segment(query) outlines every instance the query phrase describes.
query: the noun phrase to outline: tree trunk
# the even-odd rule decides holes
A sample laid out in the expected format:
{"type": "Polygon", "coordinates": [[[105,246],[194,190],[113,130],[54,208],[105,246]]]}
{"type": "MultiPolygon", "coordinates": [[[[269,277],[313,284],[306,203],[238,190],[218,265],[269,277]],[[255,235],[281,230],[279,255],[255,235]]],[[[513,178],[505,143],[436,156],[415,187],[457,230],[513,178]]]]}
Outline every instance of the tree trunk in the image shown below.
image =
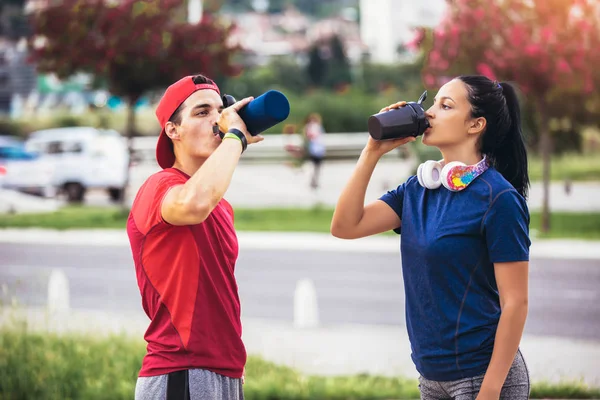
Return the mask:
{"type": "Polygon", "coordinates": [[[137,101],[138,100],[130,99],[127,105],[126,133],[127,143],[127,152],[129,161],[126,166],[125,182],[122,193],[121,200],[121,205],[123,209],[128,209],[127,200],[127,194],[130,181],[130,174],[133,155],[133,139],[135,132],[135,110],[134,106],[137,101]]]}
{"type": "Polygon", "coordinates": [[[541,224],[541,229],[542,233],[548,233],[550,230],[550,216],[549,197],[551,164],[552,144],[552,139],[550,134],[548,117],[547,112],[547,106],[545,101],[543,98],[538,101],[538,111],[540,119],[540,134],[539,149],[542,159],[543,194],[541,224]]]}

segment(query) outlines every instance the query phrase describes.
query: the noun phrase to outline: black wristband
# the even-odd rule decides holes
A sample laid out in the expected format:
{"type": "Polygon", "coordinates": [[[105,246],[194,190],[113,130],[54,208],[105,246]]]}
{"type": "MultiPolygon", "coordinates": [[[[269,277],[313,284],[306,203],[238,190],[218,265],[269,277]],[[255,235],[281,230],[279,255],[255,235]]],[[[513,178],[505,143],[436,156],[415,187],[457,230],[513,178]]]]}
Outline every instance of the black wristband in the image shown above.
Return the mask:
{"type": "Polygon", "coordinates": [[[239,130],[234,128],[230,128],[228,131],[228,133],[232,133],[234,134],[241,140],[242,144],[242,153],[246,150],[248,143],[245,135],[239,130]]]}

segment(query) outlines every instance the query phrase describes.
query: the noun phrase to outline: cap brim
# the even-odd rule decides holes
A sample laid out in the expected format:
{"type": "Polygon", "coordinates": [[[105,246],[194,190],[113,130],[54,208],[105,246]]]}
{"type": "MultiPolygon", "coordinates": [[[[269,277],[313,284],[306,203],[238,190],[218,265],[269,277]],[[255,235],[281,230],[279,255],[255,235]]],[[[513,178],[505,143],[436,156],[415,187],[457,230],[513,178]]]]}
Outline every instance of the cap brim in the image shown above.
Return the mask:
{"type": "Polygon", "coordinates": [[[173,144],[170,138],[168,137],[163,129],[160,134],[158,140],[156,148],[156,157],[158,165],[163,169],[171,168],[175,162],[175,157],[173,149],[173,144]]]}

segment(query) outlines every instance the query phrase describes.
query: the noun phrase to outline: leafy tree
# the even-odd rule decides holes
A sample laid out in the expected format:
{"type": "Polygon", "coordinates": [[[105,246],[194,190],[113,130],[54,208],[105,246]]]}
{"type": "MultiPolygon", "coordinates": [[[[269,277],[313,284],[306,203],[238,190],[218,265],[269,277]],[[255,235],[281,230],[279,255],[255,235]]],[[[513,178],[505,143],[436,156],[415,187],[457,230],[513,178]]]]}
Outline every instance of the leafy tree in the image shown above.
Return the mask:
{"type": "Polygon", "coordinates": [[[597,22],[600,4],[595,0],[456,0],[448,3],[447,18],[423,42],[424,47],[431,46],[424,72],[425,82],[432,86],[439,86],[448,77],[460,74],[476,72],[494,78],[516,82],[521,89],[531,100],[537,116],[537,125],[540,131],[539,148],[543,161],[543,199],[542,232],[550,230],[549,204],[550,158],[553,146],[550,131],[550,120],[556,111],[567,116],[571,106],[579,111],[589,105],[599,103],[594,90],[600,83],[600,73],[596,66],[600,61],[600,29],[597,22]],[[566,105],[565,99],[575,100],[566,105]]]}
{"type": "Polygon", "coordinates": [[[315,86],[322,86],[325,80],[326,75],[327,71],[327,62],[322,53],[322,49],[320,44],[316,43],[311,46],[309,50],[308,57],[307,73],[311,84],[315,86]]]}
{"type": "Polygon", "coordinates": [[[334,35],[329,42],[331,57],[329,63],[327,73],[327,86],[331,88],[338,88],[347,84],[351,83],[352,80],[350,63],[346,55],[343,43],[337,35],[334,35]]]}
{"type": "Polygon", "coordinates": [[[328,40],[320,41],[313,44],[309,50],[308,56],[309,60],[307,67],[307,73],[310,81],[315,87],[340,88],[347,84],[351,83],[351,67],[343,46],[342,42],[338,36],[334,35],[328,40]]]}
{"type": "Polygon", "coordinates": [[[186,24],[183,0],[124,0],[117,2],[109,2],[102,0],[62,0],[37,12],[31,19],[35,35],[29,41],[32,61],[36,63],[40,72],[54,73],[61,78],[66,78],[78,72],[89,73],[107,84],[109,91],[124,98],[128,106],[126,133],[130,143],[135,133],[135,104],[146,93],[164,88],[187,74],[202,73],[215,78],[221,75],[227,76],[237,74],[239,69],[231,62],[238,49],[226,45],[231,27],[224,27],[209,11],[198,24],[186,24]]]}

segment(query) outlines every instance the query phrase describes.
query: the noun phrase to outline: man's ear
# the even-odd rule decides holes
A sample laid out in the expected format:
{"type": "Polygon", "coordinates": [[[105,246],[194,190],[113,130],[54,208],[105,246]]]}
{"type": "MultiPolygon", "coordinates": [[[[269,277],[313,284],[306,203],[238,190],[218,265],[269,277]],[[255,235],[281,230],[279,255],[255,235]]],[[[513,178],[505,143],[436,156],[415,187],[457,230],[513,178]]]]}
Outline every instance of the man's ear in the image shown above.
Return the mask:
{"type": "Polygon", "coordinates": [[[471,134],[480,134],[485,130],[487,122],[485,118],[483,117],[479,117],[477,118],[473,118],[469,123],[468,133],[471,134]]]}
{"type": "Polygon", "coordinates": [[[180,139],[179,138],[179,134],[174,123],[170,121],[168,121],[165,125],[165,132],[168,137],[172,140],[180,139]]]}

